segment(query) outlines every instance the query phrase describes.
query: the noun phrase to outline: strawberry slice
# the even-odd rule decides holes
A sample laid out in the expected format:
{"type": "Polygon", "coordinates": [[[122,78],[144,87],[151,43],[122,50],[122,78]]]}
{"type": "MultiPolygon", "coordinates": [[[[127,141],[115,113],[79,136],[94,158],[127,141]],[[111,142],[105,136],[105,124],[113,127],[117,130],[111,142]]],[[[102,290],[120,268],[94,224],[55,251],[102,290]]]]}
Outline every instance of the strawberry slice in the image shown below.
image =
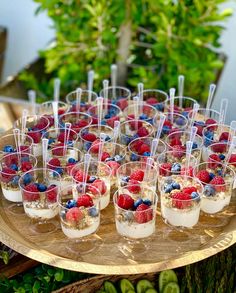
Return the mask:
{"type": "Polygon", "coordinates": [[[152,220],[153,218],[153,209],[148,205],[142,203],[138,206],[134,215],[135,221],[140,224],[146,223],[152,220]]]}
{"type": "Polygon", "coordinates": [[[181,142],[180,138],[172,138],[170,141],[170,146],[173,146],[171,147],[176,146],[178,146],[176,145],[182,146],[182,142],[181,142]]]}
{"type": "MultiPolygon", "coordinates": [[[[132,121],[129,121],[129,123],[131,130],[137,130],[142,127],[143,123],[143,122],[139,120],[137,121],[133,120],[134,118],[134,114],[133,117],[128,120],[131,120],[132,118],[132,121]]],[[[130,114],[129,116],[131,116],[130,114]]]]}
{"type": "Polygon", "coordinates": [[[121,194],[118,196],[117,203],[120,208],[128,210],[128,209],[132,209],[134,204],[134,200],[133,199],[130,195],[126,194],[121,194]]]}
{"type": "Polygon", "coordinates": [[[143,181],[144,175],[144,171],[139,169],[135,171],[130,175],[130,179],[133,180],[139,181],[143,181]]]}
{"type": "Polygon", "coordinates": [[[187,171],[186,168],[184,167],[181,168],[181,172],[180,173],[181,175],[185,175],[185,172],[187,176],[193,177],[193,167],[190,166],[187,171]],[[184,171],[186,170],[186,172],[184,171]]]}
{"type": "Polygon", "coordinates": [[[185,151],[185,147],[181,145],[174,145],[172,151],[173,149],[173,156],[177,158],[182,158],[182,155],[183,157],[185,151]]]}
{"type": "Polygon", "coordinates": [[[79,196],[78,200],[77,198],[77,203],[78,207],[91,207],[95,204],[93,204],[93,200],[90,195],[86,194],[79,196]]]}
{"type": "Polygon", "coordinates": [[[32,138],[34,143],[39,143],[41,140],[41,133],[39,132],[29,132],[26,134],[32,138]]]}

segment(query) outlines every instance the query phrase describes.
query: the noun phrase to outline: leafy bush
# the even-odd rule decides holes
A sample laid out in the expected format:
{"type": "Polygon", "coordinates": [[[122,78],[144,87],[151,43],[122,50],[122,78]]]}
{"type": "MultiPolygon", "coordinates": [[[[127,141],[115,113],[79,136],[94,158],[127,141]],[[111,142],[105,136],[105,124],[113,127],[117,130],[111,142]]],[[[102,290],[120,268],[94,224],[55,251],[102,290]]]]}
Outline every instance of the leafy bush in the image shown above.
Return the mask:
{"type": "MultiPolygon", "coordinates": [[[[118,0],[34,0],[40,4],[37,11],[46,10],[49,16],[53,21],[56,32],[56,39],[50,48],[40,53],[45,60],[45,71],[53,77],[58,76],[62,82],[64,94],[80,85],[86,86],[87,71],[91,69],[95,70],[95,90],[100,90],[102,83],[102,79],[109,78],[110,70],[110,64],[114,63],[118,64],[119,84],[125,84],[129,87],[136,87],[137,83],[142,81],[146,88],[157,88],[167,91],[170,87],[177,86],[177,78],[178,74],[186,75],[186,94],[201,100],[207,97],[208,84],[216,80],[216,71],[222,68],[223,63],[216,51],[220,47],[219,38],[224,28],[220,23],[233,13],[231,9],[226,9],[219,13],[219,5],[226,0],[188,0],[184,1],[172,0],[118,0]]],[[[20,78],[27,82],[28,87],[32,87],[50,97],[53,88],[49,86],[45,89],[45,83],[48,83],[48,78],[44,78],[39,86],[35,77],[24,75],[20,78]]]]}

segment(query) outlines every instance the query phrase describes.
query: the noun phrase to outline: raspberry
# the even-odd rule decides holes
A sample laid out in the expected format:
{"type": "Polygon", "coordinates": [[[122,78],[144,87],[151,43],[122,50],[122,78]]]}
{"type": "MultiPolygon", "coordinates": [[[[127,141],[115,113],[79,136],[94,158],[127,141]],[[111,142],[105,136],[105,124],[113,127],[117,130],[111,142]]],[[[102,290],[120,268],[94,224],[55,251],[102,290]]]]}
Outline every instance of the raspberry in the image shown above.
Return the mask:
{"type": "Polygon", "coordinates": [[[134,217],[137,223],[142,224],[142,223],[146,223],[152,220],[153,218],[153,212],[152,208],[149,207],[151,206],[141,203],[137,208],[134,217]]]}
{"type": "Polygon", "coordinates": [[[139,137],[144,137],[149,135],[149,133],[148,129],[144,128],[146,127],[142,127],[138,129],[137,134],[139,137]]]}
{"type": "Polygon", "coordinates": [[[130,179],[128,183],[127,188],[131,194],[132,193],[136,194],[139,193],[141,190],[141,188],[139,184],[139,181],[131,179],[130,179]]]}
{"type": "Polygon", "coordinates": [[[77,198],[77,203],[78,207],[82,207],[80,206],[87,207],[92,207],[93,205],[93,201],[91,197],[92,196],[90,196],[86,194],[79,196],[78,200],[77,198]]]}
{"type": "Polygon", "coordinates": [[[176,145],[182,146],[182,142],[181,142],[180,138],[173,138],[172,140],[171,138],[170,145],[170,146],[174,147],[172,146],[178,146],[176,145]]]}
{"type": "Polygon", "coordinates": [[[197,192],[197,188],[193,186],[189,186],[184,188],[183,187],[182,192],[190,195],[191,195],[192,192],[197,192]]]}
{"type": "Polygon", "coordinates": [[[21,164],[21,171],[26,172],[32,169],[33,167],[32,163],[28,161],[23,161],[21,164]]]}
{"type": "Polygon", "coordinates": [[[158,102],[157,98],[151,97],[152,98],[148,98],[146,101],[147,104],[154,105],[158,103],[158,102]]]}
{"type": "Polygon", "coordinates": [[[174,145],[172,151],[173,149],[173,156],[177,158],[181,158],[184,154],[185,150],[185,147],[181,145],[174,145]]]}
{"type": "Polygon", "coordinates": [[[198,172],[196,176],[201,182],[205,183],[209,183],[210,181],[210,177],[209,172],[205,170],[202,170],[198,172]]]}
{"type": "Polygon", "coordinates": [[[1,171],[1,181],[8,183],[13,178],[16,173],[16,171],[6,167],[4,167],[1,171]]]}
{"type": "Polygon", "coordinates": [[[226,189],[225,183],[224,179],[220,176],[215,176],[210,182],[210,184],[215,185],[215,187],[214,185],[216,191],[219,192],[224,192],[226,189]]]}
{"type": "Polygon", "coordinates": [[[159,170],[159,174],[162,176],[169,176],[170,174],[171,169],[172,165],[171,163],[164,163],[160,165],[159,170]]]}
{"type": "Polygon", "coordinates": [[[80,129],[88,125],[89,123],[85,120],[81,120],[77,121],[75,125],[76,125],[77,129],[79,128],[80,129]]]}
{"type": "Polygon", "coordinates": [[[208,159],[208,167],[214,169],[218,166],[218,162],[222,162],[221,161],[218,155],[216,154],[211,154],[208,159]]]}
{"type": "Polygon", "coordinates": [[[47,189],[45,193],[47,198],[47,201],[53,203],[57,201],[57,193],[58,189],[56,185],[52,184],[53,185],[50,185],[47,189]]]}
{"type": "MultiPolygon", "coordinates": [[[[72,175],[74,179],[78,182],[83,182],[84,172],[81,170],[75,170],[73,171],[72,169],[72,175]]],[[[86,183],[89,179],[90,177],[88,174],[86,179],[85,177],[86,180],[85,181],[86,183]]]]}
{"type": "Polygon", "coordinates": [[[143,181],[144,175],[144,171],[143,171],[139,169],[135,171],[130,175],[130,179],[138,181],[143,181]]]}
{"type": "MultiPolygon", "coordinates": [[[[138,120],[138,122],[136,121],[129,121],[129,123],[131,130],[137,130],[142,127],[143,123],[143,122],[138,120]]],[[[129,118],[131,119],[129,120],[134,119],[134,114],[132,118],[129,118]]],[[[129,116],[131,116],[130,114],[129,116]]]]}
{"type": "Polygon", "coordinates": [[[59,142],[64,143],[65,139],[68,134],[64,132],[61,132],[58,136],[58,138],[57,138],[59,142]]]}
{"type": "Polygon", "coordinates": [[[234,165],[232,166],[236,167],[236,154],[232,154],[230,157],[229,162],[229,164],[234,165]]]}
{"type": "Polygon", "coordinates": [[[203,135],[203,126],[199,125],[195,125],[197,128],[197,134],[201,136],[203,135]]]}
{"type": "MultiPolygon", "coordinates": [[[[190,166],[186,172],[186,175],[189,176],[193,177],[193,167],[190,166]]],[[[185,175],[185,171],[186,169],[187,168],[183,167],[182,166],[180,174],[183,175],[185,175]]]]}
{"type": "Polygon", "coordinates": [[[179,209],[183,209],[187,208],[191,206],[191,196],[189,194],[182,192],[178,192],[174,194],[172,198],[172,206],[179,209]]]}
{"type": "Polygon", "coordinates": [[[135,140],[137,141],[133,141],[131,144],[131,148],[135,150],[137,152],[138,152],[142,145],[143,144],[144,144],[142,140],[135,140]]]}
{"type": "Polygon", "coordinates": [[[109,161],[105,163],[112,169],[112,175],[115,176],[116,176],[117,171],[120,166],[120,163],[119,163],[115,161],[109,161]]]}
{"type": "Polygon", "coordinates": [[[213,152],[220,153],[225,153],[227,148],[227,144],[225,143],[215,143],[217,144],[213,144],[211,145],[211,149],[213,152]]]}
{"type": "Polygon", "coordinates": [[[149,145],[148,145],[144,143],[140,146],[140,147],[138,151],[138,154],[142,155],[146,152],[150,153],[151,150],[149,145]]]}
{"type": "Polygon", "coordinates": [[[67,163],[66,166],[66,170],[67,174],[71,175],[71,171],[74,166],[76,163],[67,163]]]}
{"type": "Polygon", "coordinates": [[[172,128],[172,124],[169,120],[165,120],[163,126],[167,126],[171,129],[172,128]]]}
{"type": "Polygon", "coordinates": [[[52,155],[57,156],[63,156],[64,148],[64,144],[62,143],[57,143],[52,150],[52,155]]]}
{"type": "Polygon", "coordinates": [[[48,163],[50,169],[51,166],[52,167],[57,167],[61,166],[60,160],[57,158],[54,158],[50,159],[48,163]]]}
{"type": "Polygon", "coordinates": [[[82,134],[82,138],[85,140],[90,142],[94,142],[97,138],[95,134],[91,133],[84,133],[86,134],[82,134]]]}
{"type": "Polygon", "coordinates": [[[23,194],[24,200],[29,201],[34,201],[39,200],[40,197],[37,186],[33,183],[26,185],[24,188],[23,194]]]}
{"type": "Polygon", "coordinates": [[[66,214],[66,219],[67,221],[72,223],[73,224],[83,219],[84,215],[82,211],[77,207],[72,207],[74,208],[69,209],[66,214]]]}
{"type": "Polygon", "coordinates": [[[219,138],[219,141],[228,141],[230,136],[228,132],[222,132],[219,138]]]}
{"type": "Polygon", "coordinates": [[[92,143],[92,144],[90,148],[90,151],[95,154],[99,152],[99,149],[100,145],[99,145],[101,141],[99,140],[101,139],[97,139],[93,142],[92,143]]]}
{"type": "Polygon", "coordinates": [[[114,116],[108,119],[107,120],[106,122],[108,126],[112,127],[113,129],[114,127],[114,125],[115,121],[119,121],[120,120],[118,116],[114,116]]]}
{"type": "Polygon", "coordinates": [[[121,194],[118,196],[117,203],[120,208],[128,210],[128,209],[132,209],[134,204],[134,200],[133,199],[130,195],[125,194],[121,194]]]}
{"type": "Polygon", "coordinates": [[[64,109],[58,109],[58,115],[62,115],[66,112],[65,111],[64,109]]]}
{"type": "MultiPolygon", "coordinates": [[[[91,187],[95,187],[96,188],[100,191],[101,195],[104,195],[106,193],[107,189],[106,185],[104,181],[100,179],[96,179],[91,185],[91,187]]],[[[94,189],[92,190],[96,192],[96,189],[94,189]]],[[[91,190],[90,190],[91,192],[93,191],[91,190]]],[[[94,194],[96,194],[95,192],[94,194]]]]}
{"type": "Polygon", "coordinates": [[[128,105],[128,101],[124,98],[120,99],[119,99],[116,104],[121,110],[124,110],[128,105]]]}
{"type": "Polygon", "coordinates": [[[39,143],[41,139],[41,133],[39,132],[28,132],[27,135],[28,135],[32,138],[34,143],[39,143]]]}
{"type": "Polygon", "coordinates": [[[101,158],[102,161],[104,161],[108,158],[110,158],[110,154],[106,152],[103,152],[101,158]]]}
{"type": "Polygon", "coordinates": [[[205,122],[206,125],[218,124],[217,123],[214,119],[211,118],[208,118],[205,122]]]}

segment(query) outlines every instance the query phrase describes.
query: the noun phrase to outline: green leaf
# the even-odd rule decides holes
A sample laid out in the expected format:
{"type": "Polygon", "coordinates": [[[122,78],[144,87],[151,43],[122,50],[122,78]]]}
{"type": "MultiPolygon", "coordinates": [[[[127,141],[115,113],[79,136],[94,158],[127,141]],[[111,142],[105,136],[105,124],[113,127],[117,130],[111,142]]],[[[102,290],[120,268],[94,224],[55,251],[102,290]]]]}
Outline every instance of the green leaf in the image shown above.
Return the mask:
{"type": "Polygon", "coordinates": [[[59,282],[63,280],[64,273],[62,269],[59,269],[55,274],[54,276],[56,281],[58,281],[59,282]]]}

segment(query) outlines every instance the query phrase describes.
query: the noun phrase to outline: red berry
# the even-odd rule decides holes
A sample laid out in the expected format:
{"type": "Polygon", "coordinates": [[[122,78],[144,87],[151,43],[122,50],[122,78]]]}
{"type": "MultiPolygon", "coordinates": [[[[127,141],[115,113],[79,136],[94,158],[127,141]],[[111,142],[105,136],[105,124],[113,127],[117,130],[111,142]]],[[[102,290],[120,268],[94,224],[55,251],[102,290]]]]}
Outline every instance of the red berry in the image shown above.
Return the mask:
{"type": "Polygon", "coordinates": [[[138,129],[137,134],[139,137],[144,137],[149,135],[149,132],[147,128],[143,127],[142,127],[138,129]]]}
{"type": "Polygon", "coordinates": [[[45,193],[47,198],[47,201],[53,203],[57,201],[57,193],[58,189],[56,185],[50,185],[47,189],[45,193]]]}
{"type": "Polygon", "coordinates": [[[141,190],[141,188],[139,184],[139,181],[131,179],[130,179],[128,183],[127,188],[131,194],[132,193],[136,194],[139,193],[141,190]]]}
{"type": "Polygon", "coordinates": [[[57,167],[61,166],[60,160],[57,158],[54,158],[50,159],[48,163],[50,169],[51,166],[52,167],[57,167]]]}
{"type": "Polygon", "coordinates": [[[192,192],[197,192],[197,188],[193,186],[189,186],[184,188],[183,187],[182,192],[190,195],[191,195],[192,192]]]}
{"type": "Polygon", "coordinates": [[[1,171],[1,180],[2,182],[6,182],[6,183],[10,181],[11,181],[11,180],[17,172],[16,171],[6,167],[4,167],[1,171]]]}
{"type": "Polygon", "coordinates": [[[175,147],[174,145],[172,149],[173,153],[172,151],[173,156],[177,158],[181,158],[184,154],[185,150],[185,147],[181,145],[175,145],[175,147]]]}
{"type": "Polygon", "coordinates": [[[123,110],[128,106],[128,102],[127,99],[123,98],[121,99],[119,99],[116,104],[121,110],[123,110]]]}
{"type": "Polygon", "coordinates": [[[26,172],[32,169],[33,167],[32,163],[28,161],[23,161],[21,164],[21,171],[26,172]]]}
{"type": "Polygon", "coordinates": [[[197,128],[197,134],[201,136],[203,135],[203,126],[199,125],[195,125],[197,128]]]}
{"type": "Polygon", "coordinates": [[[167,126],[171,129],[172,128],[172,124],[169,120],[165,120],[163,126],[167,126]]]}
{"type": "Polygon", "coordinates": [[[157,98],[151,97],[147,99],[146,102],[147,104],[154,105],[158,103],[158,102],[157,98]]]}
{"type": "MultiPolygon", "coordinates": [[[[131,130],[137,130],[142,127],[143,123],[142,121],[138,121],[132,120],[133,121],[129,121],[129,123],[131,130]]],[[[134,114],[132,118],[129,118],[131,119],[129,120],[134,119],[134,114]]],[[[129,116],[131,116],[130,114],[129,116]]]]}
{"type": "Polygon", "coordinates": [[[137,152],[138,152],[141,147],[142,143],[143,144],[145,143],[141,140],[136,140],[132,142],[131,145],[131,149],[137,152]]]}
{"type": "Polygon", "coordinates": [[[63,132],[61,132],[58,136],[57,140],[60,142],[64,143],[65,139],[66,139],[66,135],[69,135],[67,133],[63,132]]]}
{"type": "Polygon", "coordinates": [[[130,195],[126,194],[121,194],[118,196],[117,203],[120,208],[128,210],[128,209],[132,209],[134,204],[134,200],[133,199],[130,195]]]}
{"type": "Polygon", "coordinates": [[[115,121],[119,121],[119,119],[120,121],[119,116],[114,116],[106,120],[107,125],[113,128],[114,128],[114,125],[115,121]]]}
{"type": "Polygon", "coordinates": [[[208,167],[213,169],[217,167],[218,166],[218,162],[222,162],[221,161],[218,155],[216,154],[211,154],[208,159],[208,167]]]}
{"type": "Polygon", "coordinates": [[[90,142],[94,142],[97,138],[95,134],[91,133],[84,133],[86,134],[82,134],[82,138],[85,140],[90,142]]]}
{"type": "Polygon", "coordinates": [[[170,174],[171,169],[172,165],[171,163],[164,163],[160,165],[159,170],[159,174],[162,176],[169,176],[170,174]]]}
{"type": "Polygon", "coordinates": [[[210,182],[210,184],[214,185],[216,191],[219,192],[224,192],[226,189],[225,183],[224,179],[220,176],[215,176],[210,182]]]}
{"type": "Polygon", "coordinates": [[[211,118],[210,118],[206,120],[205,123],[207,125],[217,124],[216,120],[215,120],[211,118]]]}
{"type": "Polygon", "coordinates": [[[169,146],[173,146],[172,147],[177,145],[182,146],[182,142],[181,142],[180,138],[173,138],[171,139],[169,144],[171,145],[169,146]]]}
{"type": "MultiPolygon", "coordinates": [[[[91,185],[91,187],[94,187],[98,189],[102,196],[103,195],[106,193],[107,189],[106,185],[104,181],[100,179],[96,179],[91,185]]],[[[96,192],[96,191],[94,188],[93,190],[96,192]]],[[[92,193],[92,190],[91,191],[92,193]]]]}
{"type": "Polygon", "coordinates": [[[71,175],[71,171],[74,166],[76,163],[67,163],[66,166],[66,170],[67,174],[71,175]]]}
{"type": "Polygon", "coordinates": [[[149,145],[148,145],[144,143],[140,146],[140,147],[138,151],[138,154],[142,155],[146,152],[149,152],[149,154],[151,150],[149,145]]]}
{"type": "Polygon", "coordinates": [[[69,209],[66,214],[66,220],[72,223],[73,224],[83,219],[84,215],[82,211],[77,207],[72,207],[74,208],[69,209]]]}
{"type": "Polygon", "coordinates": [[[137,208],[134,217],[137,223],[142,224],[142,223],[146,223],[152,220],[153,218],[153,209],[149,206],[145,204],[140,204],[137,208]]]}
{"type": "Polygon", "coordinates": [[[54,146],[52,150],[52,155],[57,156],[63,156],[64,148],[64,144],[62,143],[58,143],[55,145],[54,146]]]}
{"type": "Polygon", "coordinates": [[[191,206],[191,196],[189,194],[182,192],[178,192],[174,194],[172,198],[172,206],[179,209],[183,209],[187,208],[191,206]]]}
{"type": "Polygon", "coordinates": [[[213,152],[220,153],[225,153],[227,148],[227,144],[225,143],[215,143],[217,144],[213,144],[211,145],[211,149],[213,152]]]}
{"type": "Polygon", "coordinates": [[[219,138],[219,141],[228,141],[230,136],[228,132],[222,132],[219,138]]]}
{"type": "Polygon", "coordinates": [[[58,109],[58,115],[61,115],[65,113],[65,110],[63,109],[58,109]]]}
{"type": "Polygon", "coordinates": [[[229,164],[234,165],[232,166],[236,167],[236,154],[232,154],[230,157],[229,162],[229,164]]]}
{"type": "MultiPolygon", "coordinates": [[[[193,177],[193,167],[190,166],[186,172],[186,175],[189,176],[193,177]]],[[[183,167],[182,166],[180,174],[183,175],[185,175],[185,171],[186,169],[187,168],[183,167]]]]}
{"type": "Polygon", "coordinates": [[[32,138],[34,143],[39,143],[41,139],[41,133],[39,132],[28,132],[27,135],[28,135],[32,138]]]}
{"type": "Polygon", "coordinates": [[[110,158],[110,154],[106,152],[103,152],[101,158],[102,161],[104,161],[108,158],[110,158]]]}
{"type": "Polygon", "coordinates": [[[205,183],[209,183],[211,178],[210,177],[209,172],[205,170],[202,170],[198,172],[196,176],[201,182],[205,183]]]}
{"type": "MultiPolygon", "coordinates": [[[[85,173],[81,170],[75,170],[73,171],[72,169],[72,175],[74,179],[78,182],[83,182],[84,174],[85,173]]],[[[89,179],[90,177],[88,174],[86,179],[85,177],[86,180],[85,181],[86,183],[89,179]]]]}
{"type": "Polygon", "coordinates": [[[117,171],[120,166],[120,163],[119,163],[115,161],[109,161],[105,163],[110,167],[112,171],[112,175],[115,176],[116,176],[117,171]]]}
{"type": "Polygon", "coordinates": [[[93,200],[90,195],[86,194],[79,196],[77,200],[77,206],[80,207],[91,207],[95,204],[93,204],[93,200]]]}
{"type": "Polygon", "coordinates": [[[130,179],[139,181],[143,181],[144,175],[144,171],[139,169],[135,171],[130,175],[130,179]]]}
{"type": "Polygon", "coordinates": [[[23,196],[24,200],[29,201],[34,201],[39,200],[40,197],[37,186],[33,183],[31,183],[29,184],[24,187],[23,196]]]}

